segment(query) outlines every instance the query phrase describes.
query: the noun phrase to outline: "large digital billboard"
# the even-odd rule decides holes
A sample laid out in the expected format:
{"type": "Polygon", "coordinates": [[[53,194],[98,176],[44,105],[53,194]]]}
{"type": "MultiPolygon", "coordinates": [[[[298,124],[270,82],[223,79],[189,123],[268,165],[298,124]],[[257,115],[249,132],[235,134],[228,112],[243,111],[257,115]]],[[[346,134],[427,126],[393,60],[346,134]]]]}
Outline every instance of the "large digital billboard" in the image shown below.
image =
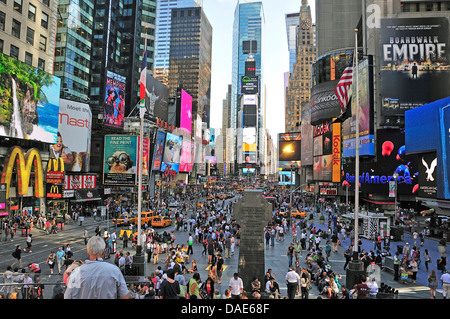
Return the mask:
{"type": "Polygon", "coordinates": [[[192,96],[182,89],[181,88],[181,92],[176,92],[179,93],[179,97],[177,100],[178,105],[177,118],[179,117],[177,124],[181,129],[186,131],[187,132],[191,133],[192,131],[192,100],[193,102],[192,96]]]}
{"type": "Polygon", "coordinates": [[[62,81],[57,77],[17,60],[0,53],[0,136],[39,141],[49,143],[56,143],[57,139],[60,87],[62,81]]]}
{"type": "Polygon", "coordinates": [[[163,158],[164,149],[166,133],[162,132],[157,132],[157,134],[153,152],[152,169],[157,171],[161,170],[161,165],[163,158]]]}
{"type": "Polygon", "coordinates": [[[293,133],[282,133],[278,134],[278,158],[279,164],[278,162],[280,168],[290,168],[290,165],[293,164],[300,167],[301,161],[301,149],[302,137],[301,132],[295,132],[293,133]]]}
{"type": "MultiPolygon", "coordinates": [[[[374,127],[373,114],[373,84],[372,61],[372,57],[370,56],[360,61],[358,65],[358,82],[359,126],[359,155],[375,155],[374,127]]],[[[348,118],[342,123],[343,141],[343,157],[354,157],[356,153],[356,99],[352,99],[351,108],[352,117],[348,118]]]]}
{"type": "Polygon", "coordinates": [[[92,115],[91,110],[88,104],[62,99],[60,101],[58,124],[58,133],[56,143],[50,146],[50,158],[62,158],[63,160],[66,172],[89,172],[91,141],[91,129],[92,115]]]}
{"type": "Polygon", "coordinates": [[[332,133],[333,125],[327,119],[319,124],[314,126],[313,137],[314,135],[313,144],[313,174],[314,180],[325,181],[332,181],[333,177],[332,173],[333,161],[333,131],[332,133]]]}
{"type": "Polygon", "coordinates": [[[183,137],[182,148],[180,162],[179,171],[182,172],[189,172],[192,170],[194,162],[194,143],[189,139],[191,138],[183,137]]]}
{"type": "Polygon", "coordinates": [[[259,81],[257,76],[242,76],[241,79],[241,92],[242,94],[253,95],[258,93],[259,91],[259,81]]]}
{"type": "Polygon", "coordinates": [[[146,90],[145,103],[148,113],[153,116],[168,122],[168,114],[169,92],[169,88],[154,78],[152,74],[148,70],[146,77],[146,90]]]}
{"type": "Polygon", "coordinates": [[[249,163],[256,164],[257,158],[257,149],[256,132],[256,128],[254,127],[250,127],[246,128],[243,128],[243,148],[242,146],[243,152],[243,162],[249,164],[249,163]]]}
{"type": "MultiPolygon", "coordinates": [[[[400,129],[379,129],[377,132],[377,161],[368,163],[364,162],[360,162],[360,172],[359,181],[361,184],[361,191],[368,193],[389,194],[389,181],[395,181],[394,174],[398,174],[397,182],[398,186],[397,190],[398,194],[412,195],[417,195],[418,185],[419,181],[418,176],[419,172],[417,155],[407,155],[405,148],[405,131],[400,129]]],[[[355,170],[354,165],[344,165],[344,179],[353,186],[355,181],[354,174],[355,170]]]]}
{"type": "Polygon", "coordinates": [[[434,17],[430,18],[404,18],[382,19],[380,33],[380,66],[381,86],[382,114],[388,116],[404,115],[405,111],[448,96],[450,84],[450,70],[449,25],[448,18],[442,17],[434,17]]]}
{"type": "Polygon", "coordinates": [[[138,145],[138,141],[137,136],[117,135],[105,135],[104,159],[103,182],[104,184],[119,185],[136,185],[138,145]]]}
{"type": "Polygon", "coordinates": [[[165,171],[167,169],[172,170],[177,172],[179,171],[179,167],[181,156],[183,137],[179,136],[169,133],[167,133],[166,138],[163,158],[163,162],[161,168],[162,171],[165,171]]]}
{"type": "Polygon", "coordinates": [[[106,76],[106,80],[105,95],[103,104],[104,116],[104,125],[116,128],[123,128],[124,124],[125,104],[126,81],[126,77],[107,70],[106,76]]]}
{"type": "Polygon", "coordinates": [[[335,92],[335,89],[339,80],[335,80],[318,84],[312,87],[311,92],[311,124],[316,125],[325,120],[338,117],[340,115],[341,109],[338,99],[335,92]]]}

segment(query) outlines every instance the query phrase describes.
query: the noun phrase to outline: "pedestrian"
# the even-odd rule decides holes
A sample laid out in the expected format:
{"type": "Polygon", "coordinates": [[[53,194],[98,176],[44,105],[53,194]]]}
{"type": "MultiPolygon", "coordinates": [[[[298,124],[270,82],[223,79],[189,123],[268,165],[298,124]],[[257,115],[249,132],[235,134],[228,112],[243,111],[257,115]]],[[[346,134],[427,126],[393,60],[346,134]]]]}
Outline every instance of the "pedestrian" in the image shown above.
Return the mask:
{"type": "Polygon", "coordinates": [[[83,264],[72,271],[68,277],[66,290],[64,294],[64,299],[128,299],[129,293],[126,283],[122,274],[118,268],[112,264],[103,261],[103,257],[105,249],[105,242],[100,236],[95,236],[88,241],[87,248],[87,252],[89,259],[83,264]]]}
{"type": "Polygon", "coordinates": [[[286,275],[285,278],[287,289],[288,299],[295,299],[295,295],[299,292],[299,285],[300,277],[295,271],[293,268],[289,268],[289,270],[286,275]]]}
{"type": "Polygon", "coordinates": [[[28,234],[26,242],[27,246],[27,252],[33,252],[31,251],[32,243],[32,234],[28,234]]]}
{"type": "Polygon", "coordinates": [[[294,248],[292,243],[291,242],[288,248],[287,253],[289,263],[288,267],[291,268],[292,266],[294,254],[294,248]]]}
{"type": "Polygon", "coordinates": [[[217,266],[216,264],[217,270],[217,275],[218,279],[217,283],[220,284],[221,284],[222,279],[222,275],[224,268],[224,259],[222,258],[222,254],[219,253],[217,259],[217,266]]]}
{"type": "Polygon", "coordinates": [[[394,276],[393,280],[395,281],[398,281],[399,279],[399,275],[401,260],[399,256],[399,252],[397,251],[394,256],[393,258],[394,268],[394,276]]]}
{"type": "Polygon", "coordinates": [[[329,260],[329,258],[331,254],[332,245],[331,245],[330,241],[327,240],[326,243],[325,247],[326,259],[327,263],[329,260]]]}
{"type": "Polygon", "coordinates": [[[350,262],[352,258],[353,250],[352,252],[353,247],[351,244],[349,247],[344,253],[345,260],[346,260],[344,265],[343,267],[345,271],[346,269],[346,268],[349,262],[350,262]]]}
{"type": "Polygon", "coordinates": [[[443,289],[442,287],[443,298],[445,299],[450,298],[450,270],[448,270],[443,274],[442,274],[440,278],[442,285],[443,289]]]}
{"type": "Polygon", "coordinates": [[[440,259],[437,262],[437,269],[441,271],[441,274],[444,274],[446,271],[446,266],[447,260],[446,256],[442,255],[440,259]]]}
{"type": "Polygon", "coordinates": [[[428,282],[428,286],[430,289],[430,297],[431,299],[435,299],[436,297],[436,290],[438,286],[438,281],[436,273],[434,269],[433,269],[427,278],[428,282]]]}
{"type": "Polygon", "coordinates": [[[128,233],[129,232],[125,231],[123,233],[123,248],[128,248],[128,233]]]}
{"type": "Polygon", "coordinates": [[[178,299],[178,295],[180,294],[180,286],[179,282],[175,280],[175,270],[173,269],[169,269],[166,274],[165,278],[160,285],[159,292],[159,299],[178,299]]]}
{"type": "Polygon", "coordinates": [[[85,245],[87,245],[88,239],[88,232],[86,228],[84,228],[83,235],[83,237],[85,245]]]}
{"type": "Polygon", "coordinates": [[[193,240],[194,240],[191,233],[189,233],[188,238],[188,248],[187,252],[188,256],[189,254],[193,254],[193,240]]]}
{"type": "Polygon", "coordinates": [[[47,258],[46,263],[47,264],[49,265],[51,275],[49,275],[49,278],[52,274],[53,276],[54,268],[54,267],[56,263],[57,258],[55,253],[56,252],[52,251],[51,252],[47,258]]]}
{"type": "Polygon", "coordinates": [[[65,253],[60,246],[59,248],[58,246],[58,252],[57,250],[56,255],[57,259],[56,260],[58,268],[58,273],[61,274],[61,267],[63,266],[65,257],[65,253]]]}
{"type": "Polygon", "coordinates": [[[413,257],[409,265],[409,266],[411,269],[412,273],[412,277],[413,283],[415,283],[417,278],[418,266],[416,258],[413,257]]]}
{"type": "Polygon", "coordinates": [[[238,278],[238,273],[234,273],[232,278],[230,279],[229,286],[230,292],[232,297],[230,298],[235,299],[240,299],[240,296],[243,291],[243,282],[241,278],[239,276],[238,278]]]}
{"type": "Polygon", "coordinates": [[[22,252],[21,245],[17,245],[16,248],[12,254],[12,255],[15,259],[14,263],[11,266],[11,268],[15,268],[13,267],[18,263],[20,268],[24,268],[23,267],[21,259],[21,254],[22,252]]]}
{"type": "Polygon", "coordinates": [[[427,249],[425,249],[423,257],[424,257],[425,264],[427,272],[429,271],[429,269],[428,264],[432,262],[431,256],[430,255],[427,249]]]}

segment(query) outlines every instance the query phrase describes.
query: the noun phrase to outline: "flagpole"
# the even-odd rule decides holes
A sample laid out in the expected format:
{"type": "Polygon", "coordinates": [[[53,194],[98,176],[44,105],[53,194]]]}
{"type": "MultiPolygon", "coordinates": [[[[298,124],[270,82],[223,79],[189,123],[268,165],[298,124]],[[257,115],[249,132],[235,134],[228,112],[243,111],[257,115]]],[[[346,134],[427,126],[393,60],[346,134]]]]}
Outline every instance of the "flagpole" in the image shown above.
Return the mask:
{"type": "Polygon", "coordinates": [[[355,116],[355,126],[356,130],[355,135],[355,208],[354,212],[355,226],[355,240],[353,249],[354,257],[358,257],[359,229],[359,222],[358,218],[359,208],[359,172],[360,168],[359,149],[359,107],[358,84],[358,52],[357,35],[358,29],[355,29],[355,40],[354,63],[355,67],[353,72],[355,76],[355,83],[354,87],[355,93],[355,107],[356,111],[355,116]]]}

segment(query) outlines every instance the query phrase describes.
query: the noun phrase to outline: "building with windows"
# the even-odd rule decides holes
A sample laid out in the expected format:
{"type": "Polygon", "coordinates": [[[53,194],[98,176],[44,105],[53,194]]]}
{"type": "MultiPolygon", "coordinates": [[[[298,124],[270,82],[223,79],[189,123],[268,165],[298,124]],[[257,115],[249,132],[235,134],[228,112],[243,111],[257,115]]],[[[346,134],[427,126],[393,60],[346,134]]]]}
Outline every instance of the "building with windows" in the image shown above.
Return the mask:
{"type": "Polygon", "coordinates": [[[52,74],[55,48],[55,41],[58,1],[54,0],[35,1],[21,0],[0,0],[0,52],[23,62],[52,74]]]}
{"type": "Polygon", "coordinates": [[[169,69],[169,87],[171,96],[175,96],[177,88],[181,88],[192,96],[192,118],[196,119],[197,114],[201,115],[203,122],[207,123],[209,129],[210,117],[210,97],[211,75],[212,39],[212,27],[201,7],[190,7],[188,8],[178,8],[172,9],[171,26],[170,56],[169,69]]]}
{"type": "MultiPolygon", "coordinates": [[[[311,67],[313,61],[315,61],[316,53],[314,27],[312,23],[311,10],[307,0],[303,0],[298,17],[295,46],[295,58],[293,62],[292,70],[288,79],[288,85],[286,89],[285,132],[299,132],[300,128],[302,109],[302,103],[310,102],[310,89],[311,67]]],[[[292,24],[291,31],[293,33],[295,24],[292,24]]],[[[291,33],[288,38],[293,42],[291,33]]]]}
{"type": "Polygon", "coordinates": [[[157,6],[155,42],[155,55],[154,59],[155,69],[165,68],[168,69],[169,67],[170,45],[171,37],[171,10],[177,8],[202,6],[203,0],[157,0],[157,6]]]}

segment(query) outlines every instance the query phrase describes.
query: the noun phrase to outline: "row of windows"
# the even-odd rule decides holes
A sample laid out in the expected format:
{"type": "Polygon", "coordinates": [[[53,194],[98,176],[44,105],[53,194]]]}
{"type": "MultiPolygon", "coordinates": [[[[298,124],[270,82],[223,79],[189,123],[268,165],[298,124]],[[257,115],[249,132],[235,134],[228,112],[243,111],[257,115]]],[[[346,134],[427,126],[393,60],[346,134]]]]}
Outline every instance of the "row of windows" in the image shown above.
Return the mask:
{"type": "MultiPolygon", "coordinates": [[[[19,60],[19,49],[18,47],[11,44],[10,47],[10,52],[9,56],[10,56],[15,59],[19,60]]],[[[33,54],[29,52],[25,51],[25,56],[24,61],[26,64],[33,65],[33,54]]],[[[45,70],[45,60],[41,58],[38,58],[37,68],[43,70],[45,70]]],[[[4,53],[4,40],[0,38],[0,53],[4,53]]]]}
{"type": "Polygon", "coordinates": [[[450,11],[450,1],[443,2],[439,1],[438,2],[416,3],[403,3],[401,4],[401,8],[403,12],[411,12],[432,11],[450,11]]]}
{"type": "MultiPolygon", "coordinates": [[[[11,35],[19,39],[21,38],[22,32],[22,23],[16,20],[17,19],[12,19],[11,30],[11,35]]],[[[35,30],[29,27],[27,27],[25,41],[29,44],[33,46],[34,46],[35,40],[35,30]]],[[[38,47],[41,51],[46,52],[47,48],[47,39],[44,35],[40,34],[38,47]]],[[[1,31],[5,31],[5,15],[4,13],[0,11],[0,29],[1,31]]]]}
{"type": "MultiPolygon", "coordinates": [[[[37,16],[36,17],[37,11],[37,10],[36,6],[29,2],[28,7],[27,16],[30,21],[36,22],[37,16]]],[[[48,29],[49,23],[49,15],[41,10],[41,14],[40,19],[41,19],[40,24],[43,28],[48,29]]],[[[17,12],[21,14],[23,13],[23,1],[21,0],[14,0],[13,5],[13,9],[17,12]]],[[[49,0],[45,1],[42,2],[48,6],[49,4],[49,0]]],[[[6,0],[1,0],[2,3],[7,4],[6,0]]]]}

